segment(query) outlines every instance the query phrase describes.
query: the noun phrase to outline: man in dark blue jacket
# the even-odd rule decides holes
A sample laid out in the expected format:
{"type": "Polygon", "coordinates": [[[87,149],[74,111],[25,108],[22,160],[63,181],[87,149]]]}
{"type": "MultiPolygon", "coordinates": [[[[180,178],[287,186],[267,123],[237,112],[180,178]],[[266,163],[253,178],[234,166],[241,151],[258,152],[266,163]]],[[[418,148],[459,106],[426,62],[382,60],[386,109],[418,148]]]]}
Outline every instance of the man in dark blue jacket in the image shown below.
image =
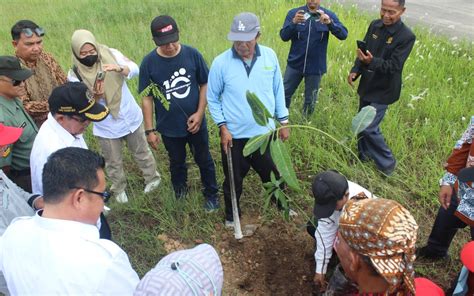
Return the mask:
{"type": "Polygon", "coordinates": [[[320,0],[307,0],[307,5],[291,9],[287,15],[283,27],[280,31],[280,37],[285,42],[291,40],[291,46],[287,61],[287,65],[284,77],[285,98],[287,109],[291,103],[291,98],[304,76],[305,79],[305,99],[303,107],[303,113],[310,116],[314,110],[314,106],[317,100],[319,86],[322,75],[327,72],[326,56],[329,36],[329,32],[341,40],[346,40],[348,31],[333,12],[320,6],[320,0]]]}
{"type": "Polygon", "coordinates": [[[396,161],[381,132],[379,126],[389,105],[395,102],[399,99],[401,91],[401,78],[403,67],[414,45],[416,37],[412,32],[400,19],[405,10],[405,0],[382,0],[380,12],[382,18],[372,21],[364,38],[367,47],[365,52],[357,48],[357,57],[348,77],[348,83],[352,86],[357,77],[362,76],[357,90],[360,97],[359,109],[369,105],[373,106],[376,110],[376,116],[373,122],[364,131],[360,133],[358,142],[359,158],[363,161],[373,160],[380,171],[387,175],[391,175],[395,168],[396,161]]]}

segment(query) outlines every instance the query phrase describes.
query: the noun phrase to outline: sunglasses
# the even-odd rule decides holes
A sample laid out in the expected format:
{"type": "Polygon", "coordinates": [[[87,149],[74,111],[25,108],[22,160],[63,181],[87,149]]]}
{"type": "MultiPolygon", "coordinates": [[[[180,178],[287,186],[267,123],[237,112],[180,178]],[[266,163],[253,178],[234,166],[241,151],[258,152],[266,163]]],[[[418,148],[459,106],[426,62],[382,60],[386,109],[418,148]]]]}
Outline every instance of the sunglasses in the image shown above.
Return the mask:
{"type": "Polygon", "coordinates": [[[95,194],[101,196],[104,201],[104,203],[107,203],[111,196],[111,193],[108,191],[107,190],[103,192],[99,192],[90,190],[85,188],[77,187],[72,188],[75,189],[81,189],[89,193],[95,194]]]}
{"type": "Polygon", "coordinates": [[[34,33],[38,36],[41,37],[45,35],[45,30],[42,28],[38,27],[34,29],[29,28],[25,28],[20,31],[25,34],[26,38],[27,36],[28,38],[33,36],[33,32],[34,33]]]}
{"type": "Polygon", "coordinates": [[[18,80],[10,79],[11,80],[4,79],[0,79],[1,80],[6,82],[10,82],[14,87],[15,85],[15,87],[20,85],[23,81],[22,80],[18,80]]]}

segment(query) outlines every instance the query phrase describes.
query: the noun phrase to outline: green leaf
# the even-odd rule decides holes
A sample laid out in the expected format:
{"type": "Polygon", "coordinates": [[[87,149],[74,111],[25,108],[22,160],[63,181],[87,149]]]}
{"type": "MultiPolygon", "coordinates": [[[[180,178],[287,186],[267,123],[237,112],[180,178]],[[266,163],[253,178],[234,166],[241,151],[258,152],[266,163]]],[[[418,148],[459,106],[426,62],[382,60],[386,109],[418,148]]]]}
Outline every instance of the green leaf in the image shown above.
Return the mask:
{"type": "Polygon", "coordinates": [[[246,95],[247,101],[251,108],[253,116],[257,124],[261,126],[267,126],[268,122],[269,122],[269,118],[272,118],[272,116],[265,106],[255,94],[247,90],[246,95]]]}
{"type": "Polygon", "coordinates": [[[271,135],[270,133],[266,133],[266,134],[255,136],[250,139],[246,144],[243,150],[243,153],[244,157],[247,157],[261,147],[262,143],[263,145],[271,135]]]}
{"type": "Polygon", "coordinates": [[[283,191],[279,188],[274,192],[274,194],[275,198],[280,202],[283,210],[284,218],[288,220],[289,218],[289,205],[288,200],[286,196],[283,191]]]}
{"type": "Polygon", "coordinates": [[[355,117],[354,118],[353,117],[351,130],[354,135],[357,135],[363,131],[372,123],[375,118],[376,114],[376,109],[372,106],[368,105],[368,106],[363,107],[355,117]]]}
{"type": "Polygon", "coordinates": [[[270,152],[273,160],[281,176],[285,181],[290,188],[294,190],[298,191],[300,190],[298,182],[295,171],[294,171],[290,157],[285,145],[279,138],[278,138],[270,142],[270,152]]]}
{"type": "Polygon", "coordinates": [[[268,146],[268,144],[271,139],[271,135],[269,135],[269,136],[265,138],[265,142],[260,146],[260,153],[262,156],[265,152],[268,146]]]}
{"type": "Polygon", "coordinates": [[[150,94],[154,97],[158,99],[165,109],[165,110],[169,111],[169,106],[170,104],[161,91],[158,85],[151,81],[150,82],[150,83],[140,94],[141,97],[148,96],[150,96],[150,94]]]}

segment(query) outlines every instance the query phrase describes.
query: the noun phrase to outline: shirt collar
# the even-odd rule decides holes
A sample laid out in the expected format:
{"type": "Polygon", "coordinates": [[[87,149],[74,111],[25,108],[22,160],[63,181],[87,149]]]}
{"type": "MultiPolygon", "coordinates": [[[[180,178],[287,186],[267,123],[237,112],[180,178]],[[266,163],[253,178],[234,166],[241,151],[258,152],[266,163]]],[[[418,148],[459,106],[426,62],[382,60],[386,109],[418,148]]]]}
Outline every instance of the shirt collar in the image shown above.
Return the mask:
{"type": "Polygon", "coordinates": [[[44,229],[51,230],[57,232],[63,232],[68,235],[77,235],[87,240],[96,240],[100,239],[99,229],[98,229],[97,225],[93,225],[70,220],[65,220],[49,218],[42,217],[42,211],[40,210],[33,217],[34,222],[39,226],[44,229]]]}
{"type": "Polygon", "coordinates": [[[71,135],[70,133],[59,124],[51,113],[48,113],[48,120],[47,120],[51,127],[56,133],[67,145],[67,147],[72,146],[73,142],[82,138],[82,134],[80,134],[76,136],[71,135]]]}

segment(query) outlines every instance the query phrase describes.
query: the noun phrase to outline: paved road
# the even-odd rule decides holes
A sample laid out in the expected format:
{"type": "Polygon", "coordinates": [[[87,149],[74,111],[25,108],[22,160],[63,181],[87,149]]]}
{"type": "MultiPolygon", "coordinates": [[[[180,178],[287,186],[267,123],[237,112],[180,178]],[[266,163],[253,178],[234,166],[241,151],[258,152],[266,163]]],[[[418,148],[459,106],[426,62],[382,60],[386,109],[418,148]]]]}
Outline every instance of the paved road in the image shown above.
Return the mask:
{"type": "MultiPolygon", "coordinates": [[[[433,32],[445,35],[454,40],[463,38],[474,42],[474,0],[407,0],[405,5],[407,9],[403,17],[406,22],[412,26],[418,24],[430,28],[433,32]]],[[[354,4],[370,13],[377,15],[380,8],[381,0],[333,0],[331,1],[347,4],[354,4]]]]}

